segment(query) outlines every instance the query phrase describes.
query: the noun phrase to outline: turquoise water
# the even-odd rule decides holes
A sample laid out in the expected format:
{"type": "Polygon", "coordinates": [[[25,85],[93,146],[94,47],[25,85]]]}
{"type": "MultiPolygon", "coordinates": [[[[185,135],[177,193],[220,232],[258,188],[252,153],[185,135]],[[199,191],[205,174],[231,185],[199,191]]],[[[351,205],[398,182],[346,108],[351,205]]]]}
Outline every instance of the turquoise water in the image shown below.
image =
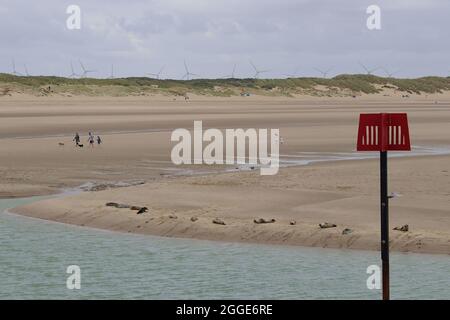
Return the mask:
{"type": "MultiPolygon", "coordinates": [[[[0,212],[0,299],[380,299],[380,291],[366,289],[366,268],[370,265],[379,263],[379,254],[374,252],[224,243],[122,234],[49,222],[0,212]],[[66,289],[66,268],[70,265],[78,265],[81,269],[81,290],[66,289]]],[[[450,255],[391,254],[391,293],[393,299],[450,299],[450,255]]],[[[13,200],[0,200],[0,211],[18,205],[31,202],[37,199],[17,199],[13,200]]]]}

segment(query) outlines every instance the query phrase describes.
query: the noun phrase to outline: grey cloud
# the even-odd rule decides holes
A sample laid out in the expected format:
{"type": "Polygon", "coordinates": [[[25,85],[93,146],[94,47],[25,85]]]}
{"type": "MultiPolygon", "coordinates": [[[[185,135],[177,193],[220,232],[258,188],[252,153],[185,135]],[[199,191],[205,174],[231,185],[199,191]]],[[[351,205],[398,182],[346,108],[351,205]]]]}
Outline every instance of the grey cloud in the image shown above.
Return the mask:
{"type": "Polygon", "coordinates": [[[249,58],[264,67],[273,70],[268,76],[280,76],[299,66],[302,74],[313,75],[315,67],[335,66],[334,73],[361,72],[358,61],[375,66],[382,65],[403,70],[400,76],[417,76],[431,74],[447,75],[450,65],[449,57],[450,52],[448,18],[450,3],[446,0],[380,0],[376,2],[382,8],[382,31],[369,31],[365,26],[367,15],[364,10],[375,1],[369,0],[349,0],[344,2],[332,0],[190,0],[126,0],[106,1],[75,0],[71,2],[56,0],[27,1],[23,0],[4,0],[0,5],[0,21],[2,48],[0,52],[0,71],[10,71],[11,58],[15,57],[18,67],[26,62],[31,72],[39,74],[66,74],[70,61],[83,60],[87,64],[100,71],[96,76],[107,76],[112,62],[116,65],[117,73],[123,75],[142,75],[167,64],[166,76],[177,77],[183,73],[182,59],[187,59],[196,73],[211,77],[226,74],[234,63],[238,63],[238,75],[247,76],[252,74],[249,58]],[[65,29],[66,6],[75,3],[81,6],[82,12],[82,30],[72,31],[65,29]]]}

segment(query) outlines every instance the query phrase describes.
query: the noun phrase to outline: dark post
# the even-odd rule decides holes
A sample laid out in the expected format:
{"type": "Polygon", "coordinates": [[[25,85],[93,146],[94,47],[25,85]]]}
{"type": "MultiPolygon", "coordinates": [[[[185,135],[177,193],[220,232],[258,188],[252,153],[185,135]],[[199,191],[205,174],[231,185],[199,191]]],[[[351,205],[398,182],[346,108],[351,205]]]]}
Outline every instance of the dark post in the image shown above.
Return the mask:
{"type": "Polygon", "coordinates": [[[389,216],[389,209],[388,186],[388,178],[387,155],[387,151],[380,151],[380,158],[381,202],[381,247],[382,269],[382,286],[383,300],[390,300],[389,283],[389,216]]]}
{"type": "Polygon", "coordinates": [[[380,151],[380,188],[381,230],[381,248],[382,270],[382,294],[383,300],[390,300],[389,254],[389,206],[388,185],[388,156],[387,152],[391,150],[402,151],[410,151],[411,147],[408,124],[407,113],[381,113],[379,114],[361,114],[359,124],[357,146],[357,151],[380,151]]]}

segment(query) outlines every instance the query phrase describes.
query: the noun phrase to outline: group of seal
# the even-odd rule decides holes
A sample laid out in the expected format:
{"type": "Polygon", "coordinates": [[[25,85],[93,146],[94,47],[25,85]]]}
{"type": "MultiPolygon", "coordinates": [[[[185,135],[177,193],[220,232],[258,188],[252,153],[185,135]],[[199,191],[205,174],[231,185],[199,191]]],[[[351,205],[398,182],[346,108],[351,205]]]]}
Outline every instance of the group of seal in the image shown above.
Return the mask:
{"type": "MultiPolygon", "coordinates": [[[[137,211],[137,214],[142,214],[149,211],[147,207],[134,206],[130,206],[130,205],[112,202],[107,202],[106,206],[118,208],[128,208],[137,211]]],[[[273,218],[271,219],[259,218],[252,221],[256,224],[263,224],[274,223],[277,221],[273,218]]],[[[321,229],[334,228],[338,226],[333,223],[326,222],[318,224],[321,229]]],[[[409,227],[407,224],[400,227],[392,228],[395,230],[405,232],[409,232],[409,227]]],[[[212,224],[225,225],[227,224],[220,218],[216,218],[212,220],[212,224]]],[[[353,232],[353,229],[345,228],[342,232],[343,236],[349,234],[353,232]]],[[[169,217],[173,219],[177,219],[178,217],[172,213],[169,217]]],[[[190,221],[194,222],[199,219],[196,217],[191,217],[190,221]]],[[[295,225],[298,223],[294,220],[290,221],[290,225],[295,225]]]]}

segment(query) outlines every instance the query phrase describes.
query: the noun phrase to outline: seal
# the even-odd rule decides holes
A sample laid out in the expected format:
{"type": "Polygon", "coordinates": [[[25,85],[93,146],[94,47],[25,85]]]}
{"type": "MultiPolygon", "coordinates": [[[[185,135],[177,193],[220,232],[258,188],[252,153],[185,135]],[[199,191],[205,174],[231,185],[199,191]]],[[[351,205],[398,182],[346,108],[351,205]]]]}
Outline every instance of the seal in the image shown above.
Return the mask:
{"type": "Polygon", "coordinates": [[[330,223],[326,222],[322,223],[321,224],[320,222],[319,227],[323,229],[328,228],[333,228],[338,226],[335,224],[330,223]]]}
{"type": "Polygon", "coordinates": [[[409,230],[409,225],[407,224],[404,225],[400,227],[397,227],[393,228],[393,230],[405,232],[408,232],[409,230]]]}
{"type": "Polygon", "coordinates": [[[222,220],[218,218],[216,218],[211,221],[215,224],[223,225],[226,225],[226,223],[222,220]]]}
{"type": "Polygon", "coordinates": [[[273,219],[268,219],[261,218],[257,219],[254,219],[254,223],[259,224],[273,223],[277,220],[273,219]]]}

